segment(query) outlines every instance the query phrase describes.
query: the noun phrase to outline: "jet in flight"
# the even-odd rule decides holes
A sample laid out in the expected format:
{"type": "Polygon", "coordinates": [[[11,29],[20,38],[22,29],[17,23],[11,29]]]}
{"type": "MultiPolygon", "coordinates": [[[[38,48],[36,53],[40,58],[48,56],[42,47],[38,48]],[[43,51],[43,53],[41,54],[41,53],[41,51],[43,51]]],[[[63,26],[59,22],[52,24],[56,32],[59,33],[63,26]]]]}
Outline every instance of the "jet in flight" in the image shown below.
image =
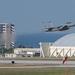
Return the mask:
{"type": "Polygon", "coordinates": [[[70,29],[70,27],[74,27],[75,25],[75,24],[72,23],[72,22],[68,22],[65,24],[60,26],[54,27],[45,27],[44,30],[45,32],[49,32],[58,31],[64,31],[70,29]]]}

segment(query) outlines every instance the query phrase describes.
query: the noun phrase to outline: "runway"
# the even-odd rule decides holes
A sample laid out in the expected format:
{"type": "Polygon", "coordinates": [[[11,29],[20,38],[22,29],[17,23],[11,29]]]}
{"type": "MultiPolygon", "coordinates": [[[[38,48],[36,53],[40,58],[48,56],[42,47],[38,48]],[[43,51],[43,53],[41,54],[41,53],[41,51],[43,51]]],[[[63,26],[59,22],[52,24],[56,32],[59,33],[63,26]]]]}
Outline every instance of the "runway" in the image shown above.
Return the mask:
{"type": "Polygon", "coordinates": [[[0,63],[3,64],[12,64],[12,61],[16,62],[14,63],[15,65],[18,64],[27,64],[29,66],[1,66],[0,68],[49,68],[56,67],[54,68],[59,67],[59,68],[70,67],[75,68],[75,61],[67,61],[67,64],[66,61],[63,65],[62,62],[63,61],[57,61],[43,60],[0,60],[0,63]],[[34,66],[33,67],[33,65],[34,65],[34,66]]]}

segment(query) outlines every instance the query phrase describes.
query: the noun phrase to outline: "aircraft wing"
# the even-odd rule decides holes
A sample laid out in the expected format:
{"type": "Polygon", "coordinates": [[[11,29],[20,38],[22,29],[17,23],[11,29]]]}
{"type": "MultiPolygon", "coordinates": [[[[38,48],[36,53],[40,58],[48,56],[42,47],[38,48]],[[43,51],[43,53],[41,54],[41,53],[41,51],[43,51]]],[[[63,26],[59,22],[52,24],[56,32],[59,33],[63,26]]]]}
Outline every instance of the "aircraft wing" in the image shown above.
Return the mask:
{"type": "Polygon", "coordinates": [[[66,24],[59,26],[58,25],[58,30],[61,31],[67,30],[71,28],[69,27],[74,27],[75,25],[75,24],[74,24],[71,22],[67,22],[66,24]]]}
{"type": "Polygon", "coordinates": [[[75,25],[75,24],[73,25],[66,25],[69,27],[74,27],[75,25]]]}
{"type": "Polygon", "coordinates": [[[46,29],[43,31],[48,32],[58,31],[58,28],[56,27],[52,27],[50,28],[44,28],[46,29]]]}
{"type": "Polygon", "coordinates": [[[75,24],[71,22],[68,22],[66,23],[67,27],[74,27],[75,25],[75,24]]]}

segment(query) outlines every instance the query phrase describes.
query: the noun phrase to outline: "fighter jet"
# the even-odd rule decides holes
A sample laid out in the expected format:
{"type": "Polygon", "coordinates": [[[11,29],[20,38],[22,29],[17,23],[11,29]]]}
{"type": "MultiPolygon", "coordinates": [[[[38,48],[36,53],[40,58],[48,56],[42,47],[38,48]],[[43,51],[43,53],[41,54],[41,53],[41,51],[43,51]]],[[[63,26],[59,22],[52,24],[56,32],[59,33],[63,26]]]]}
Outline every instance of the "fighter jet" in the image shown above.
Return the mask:
{"type": "Polygon", "coordinates": [[[72,23],[72,22],[68,22],[65,24],[60,26],[54,27],[46,27],[45,25],[44,31],[47,32],[60,31],[64,31],[70,29],[70,27],[74,27],[75,25],[75,24],[72,23]]]}

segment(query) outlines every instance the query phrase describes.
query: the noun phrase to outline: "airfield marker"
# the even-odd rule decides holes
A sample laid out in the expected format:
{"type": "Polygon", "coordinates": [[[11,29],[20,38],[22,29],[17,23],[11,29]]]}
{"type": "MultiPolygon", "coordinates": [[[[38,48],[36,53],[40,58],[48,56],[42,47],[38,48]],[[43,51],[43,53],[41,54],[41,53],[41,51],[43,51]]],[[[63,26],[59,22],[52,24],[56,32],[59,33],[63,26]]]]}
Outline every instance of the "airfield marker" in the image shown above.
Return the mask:
{"type": "Polygon", "coordinates": [[[67,71],[68,73],[67,65],[68,57],[66,55],[65,58],[63,60],[62,64],[64,64],[66,60],[66,66],[65,71],[65,75],[68,75],[67,71]]]}

